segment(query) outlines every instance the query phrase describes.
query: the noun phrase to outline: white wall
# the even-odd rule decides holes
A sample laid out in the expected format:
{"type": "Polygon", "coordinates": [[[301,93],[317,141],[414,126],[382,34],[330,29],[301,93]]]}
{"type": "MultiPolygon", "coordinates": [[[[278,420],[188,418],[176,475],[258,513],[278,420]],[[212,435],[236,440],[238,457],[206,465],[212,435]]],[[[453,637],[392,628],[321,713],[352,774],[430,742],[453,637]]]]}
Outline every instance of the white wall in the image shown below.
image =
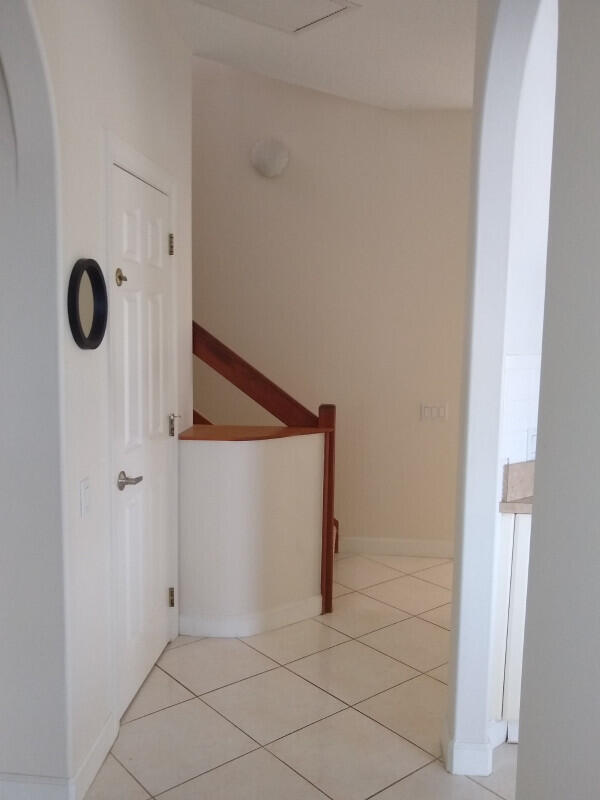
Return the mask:
{"type": "Polygon", "coordinates": [[[598,688],[600,651],[600,594],[598,572],[600,565],[600,537],[598,531],[598,488],[600,476],[599,424],[596,409],[600,386],[600,332],[599,323],[600,291],[598,210],[600,206],[600,107],[596,99],[600,74],[600,5],[594,0],[570,0],[560,3],[556,115],[540,407],[539,434],[525,644],[517,797],[521,800],[558,800],[568,797],[590,800],[598,798],[598,688]]]}
{"type": "MultiPolygon", "coordinates": [[[[110,486],[109,372],[107,339],[97,351],[80,351],[72,340],[67,321],[65,298],[70,270],[77,257],[96,257],[110,281],[110,268],[106,260],[106,134],[110,131],[170,173],[177,184],[178,221],[176,226],[179,305],[179,412],[190,422],[192,389],[190,343],[191,56],[171,26],[165,3],[151,0],[34,0],[57,115],[61,212],[61,252],[57,277],[50,257],[46,266],[37,261],[37,270],[47,269],[47,298],[58,296],[58,347],[34,306],[20,308],[31,326],[36,326],[43,346],[52,349],[47,387],[39,387],[28,423],[32,430],[49,428],[58,434],[57,413],[52,407],[59,373],[62,379],[64,465],[62,475],[64,490],[63,536],[65,579],[58,569],[52,591],[66,603],[66,652],[69,718],[66,731],[57,711],[49,715],[40,729],[29,729],[32,743],[48,729],[58,744],[45,761],[32,757],[19,771],[73,777],[96,745],[96,757],[113,733],[110,646],[110,486]],[[88,476],[91,487],[91,513],[85,521],[80,518],[79,481],[88,476]]],[[[65,653],[60,631],[44,630],[45,604],[55,600],[37,595],[41,615],[22,622],[31,640],[47,636],[45,655],[34,664],[37,675],[65,653]]],[[[41,481],[32,476],[34,491],[54,490],[53,503],[61,494],[51,486],[51,476],[59,476],[57,459],[41,481]]],[[[29,459],[36,463],[38,455],[35,443],[27,444],[28,462],[16,461],[21,480],[27,476],[29,459]]],[[[61,540],[54,538],[48,564],[60,558],[61,540]]],[[[48,499],[47,506],[48,525],[52,524],[52,504],[48,499]]],[[[45,544],[44,531],[39,529],[39,541],[45,544]]],[[[26,357],[29,350],[24,344],[20,353],[26,357]]],[[[19,569],[31,569],[26,561],[19,569]]]]}
{"type": "MultiPolygon", "coordinates": [[[[338,404],[336,511],[343,537],[355,546],[452,554],[453,545],[465,298],[471,114],[463,111],[389,112],[197,59],[194,74],[194,318],[312,410],[325,401],[338,404]],[[291,147],[289,170],[280,178],[270,181],[255,174],[249,162],[249,152],[256,139],[278,136],[291,147]],[[448,423],[420,423],[420,401],[450,405],[448,423]]],[[[261,423],[269,418],[207,368],[197,365],[195,388],[197,409],[214,422],[261,423]]]]}

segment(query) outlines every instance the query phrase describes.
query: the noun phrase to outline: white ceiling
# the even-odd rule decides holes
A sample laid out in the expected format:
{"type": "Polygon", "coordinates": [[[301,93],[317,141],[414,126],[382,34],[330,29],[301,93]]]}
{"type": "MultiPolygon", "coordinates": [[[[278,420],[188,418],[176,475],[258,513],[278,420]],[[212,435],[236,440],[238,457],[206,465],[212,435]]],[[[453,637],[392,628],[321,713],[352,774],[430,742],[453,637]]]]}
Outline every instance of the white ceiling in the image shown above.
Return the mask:
{"type": "Polygon", "coordinates": [[[253,22],[289,32],[297,32],[304,29],[348,8],[350,3],[339,0],[195,0],[201,4],[217,9],[253,22]]]}
{"type": "Polygon", "coordinates": [[[390,109],[415,108],[469,108],[472,104],[477,0],[362,0],[359,4],[295,33],[277,29],[299,27],[296,21],[311,17],[313,10],[325,7],[347,5],[343,0],[279,0],[280,8],[271,0],[183,0],[171,6],[195,54],[292,83],[358,101],[390,109]]]}

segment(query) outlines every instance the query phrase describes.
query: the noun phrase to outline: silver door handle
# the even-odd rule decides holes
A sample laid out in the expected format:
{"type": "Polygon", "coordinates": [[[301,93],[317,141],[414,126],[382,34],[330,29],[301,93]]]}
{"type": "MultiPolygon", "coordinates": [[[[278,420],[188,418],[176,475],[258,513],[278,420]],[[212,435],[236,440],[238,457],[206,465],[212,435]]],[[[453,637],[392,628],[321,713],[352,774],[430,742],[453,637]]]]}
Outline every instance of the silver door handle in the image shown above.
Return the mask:
{"type": "Polygon", "coordinates": [[[135,485],[139,484],[143,480],[143,476],[139,476],[132,478],[128,477],[124,471],[121,471],[118,476],[117,486],[120,491],[124,490],[126,486],[135,485]]]}

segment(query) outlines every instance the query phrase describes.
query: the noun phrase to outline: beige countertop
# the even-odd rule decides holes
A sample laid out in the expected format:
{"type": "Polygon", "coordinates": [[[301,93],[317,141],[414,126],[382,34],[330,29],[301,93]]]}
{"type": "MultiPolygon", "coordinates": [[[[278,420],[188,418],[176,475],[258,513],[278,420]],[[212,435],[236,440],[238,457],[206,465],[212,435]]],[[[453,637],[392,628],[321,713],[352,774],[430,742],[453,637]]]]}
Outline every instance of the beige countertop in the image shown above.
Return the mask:
{"type": "Polygon", "coordinates": [[[509,502],[504,501],[500,503],[499,509],[501,513],[514,514],[532,514],[533,498],[532,496],[513,500],[509,502]]]}
{"type": "Polygon", "coordinates": [[[499,507],[500,513],[515,514],[532,514],[535,471],[535,461],[527,461],[508,464],[504,467],[503,486],[503,498],[499,507]]]}

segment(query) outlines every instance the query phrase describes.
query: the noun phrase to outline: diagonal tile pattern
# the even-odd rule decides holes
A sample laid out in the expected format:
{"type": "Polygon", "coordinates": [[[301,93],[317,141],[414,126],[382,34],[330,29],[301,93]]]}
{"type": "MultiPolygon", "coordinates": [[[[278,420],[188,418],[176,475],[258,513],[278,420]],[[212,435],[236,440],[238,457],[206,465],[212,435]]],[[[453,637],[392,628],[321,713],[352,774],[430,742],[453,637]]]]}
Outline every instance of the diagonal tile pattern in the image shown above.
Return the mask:
{"type": "Polygon", "coordinates": [[[276,667],[276,663],[239,640],[229,639],[206,638],[196,642],[164,652],[157,663],[161,668],[195,694],[199,695],[276,667]]]}
{"type": "Polygon", "coordinates": [[[276,630],[259,634],[243,639],[243,641],[266,656],[281,664],[287,663],[323,650],[346,641],[348,637],[333,628],[320,624],[313,620],[306,620],[276,630]]]}
{"type": "Polygon", "coordinates": [[[117,798],[121,800],[147,800],[150,796],[110,753],[101,768],[92,786],[86,795],[85,800],[113,800],[117,798]]]}
{"type": "Polygon", "coordinates": [[[204,696],[204,701],[260,743],[264,745],[345,708],[343,703],[285,669],[280,668],[234,684],[204,696]]]}
{"type": "Polygon", "coordinates": [[[125,723],[193,698],[193,694],[157,666],[151,672],[122,718],[122,722],[125,723]]]}
{"type": "Polygon", "coordinates": [[[280,800],[325,800],[325,795],[278,759],[265,750],[258,750],[215,769],[172,790],[160,795],[160,800],[280,800]]]}
{"type": "Polygon", "coordinates": [[[359,593],[353,593],[337,599],[332,613],[318,618],[319,622],[351,637],[357,637],[407,618],[409,615],[404,612],[359,593]]]}
{"type": "Polygon", "coordinates": [[[372,800],[498,800],[498,796],[491,793],[476,784],[468,778],[450,775],[445,770],[439,762],[434,762],[384,791],[376,795],[372,800]]]}
{"type": "Polygon", "coordinates": [[[415,573],[415,577],[438,585],[450,590],[453,588],[453,564],[450,562],[419,571],[415,573]]]}
{"type": "Polygon", "coordinates": [[[382,564],[370,560],[361,556],[352,556],[335,563],[334,568],[334,580],[338,583],[351,589],[357,590],[378,584],[398,577],[397,571],[382,564]]]}
{"type": "Polygon", "coordinates": [[[363,800],[432,760],[426,753],[354,710],[349,709],[274,743],[268,749],[320,788],[334,800],[363,800]]]}
{"type": "Polygon", "coordinates": [[[415,576],[404,576],[396,579],[379,584],[363,590],[366,595],[403,611],[410,615],[420,614],[450,602],[451,598],[451,592],[445,588],[424,581],[415,576]]]}
{"type": "Polygon", "coordinates": [[[357,705],[359,710],[417,745],[439,759],[441,753],[440,734],[447,705],[447,686],[423,674],[412,680],[357,705]]]}
{"type": "Polygon", "coordinates": [[[254,741],[197,698],[124,725],[112,750],[118,760],[153,796],[227,761],[249,752],[258,746],[254,741]]]}
{"type": "Polygon", "coordinates": [[[418,675],[416,671],[405,665],[356,641],[352,641],[292,663],[288,667],[302,677],[348,704],[353,704],[418,675]]]}
{"type": "Polygon", "coordinates": [[[516,746],[506,746],[495,751],[496,772],[488,778],[461,778],[447,774],[438,760],[442,719],[446,712],[448,652],[451,623],[451,563],[448,559],[349,555],[336,558],[337,587],[334,613],[241,640],[179,636],[167,647],[124,716],[119,737],[84,800],[293,800],[377,800],[514,800],[516,746]]]}
{"type": "Polygon", "coordinates": [[[440,666],[447,662],[449,657],[450,636],[449,631],[418,618],[409,619],[362,637],[360,641],[412,667],[420,672],[427,672],[440,666]]]}

